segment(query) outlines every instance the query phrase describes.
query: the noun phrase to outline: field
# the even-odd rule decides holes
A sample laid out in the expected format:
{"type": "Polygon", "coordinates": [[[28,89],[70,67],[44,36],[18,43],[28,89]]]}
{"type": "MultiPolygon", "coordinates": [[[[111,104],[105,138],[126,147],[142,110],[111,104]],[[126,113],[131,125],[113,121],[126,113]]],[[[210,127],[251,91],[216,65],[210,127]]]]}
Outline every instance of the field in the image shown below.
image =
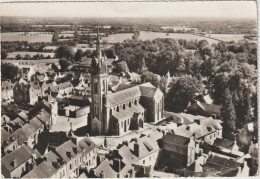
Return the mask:
{"type": "Polygon", "coordinates": [[[55,54],[56,53],[42,52],[34,52],[18,51],[14,51],[16,52],[11,52],[7,54],[7,58],[16,58],[17,55],[20,54],[22,58],[26,55],[28,54],[29,55],[32,57],[37,54],[38,54],[42,55],[41,54],[45,57],[50,56],[50,58],[53,58],[55,54]]]}
{"type": "Polygon", "coordinates": [[[30,32],[25,34],[24,32],[13,32],[9,33],[1,33],[1,41],[28,41],[29,43],[38,42],[51,42],[53,34],[50,32],[30,32]]]}
{"type": "MultiPolygon", "coordinates": [[[[198,42],[200,40],[206,39],[210,44],[214,43],[218,43],[220,41],[204,37],[198,36],[193,34],[177,33],[169,33],[167,36],[167,33],[153,32],[141,31],[140,34],[139,39],[144,41],[147,40],[153,40],[157,38],[166,38],[181,39],[192,40],[196,40],[197,38],[198,42]]],[[[120,34],[114,34],[110,35],[107,37],[103,37],[102,40],[107,40],[108,43],[115,43],[120,42],[121,44],[124,40],[131,39],[132,39],[133,34],[131,33],[124,33],[120,34]]]]}
{"type": "Polygon", "coordinates": [[[241,34],[208,34],[205,36],[210,37],[224,41],[228,41],[226,42],[232,41],[239,42],[237,41],[245,39],[242,37],[245,35],[241,34]]]}

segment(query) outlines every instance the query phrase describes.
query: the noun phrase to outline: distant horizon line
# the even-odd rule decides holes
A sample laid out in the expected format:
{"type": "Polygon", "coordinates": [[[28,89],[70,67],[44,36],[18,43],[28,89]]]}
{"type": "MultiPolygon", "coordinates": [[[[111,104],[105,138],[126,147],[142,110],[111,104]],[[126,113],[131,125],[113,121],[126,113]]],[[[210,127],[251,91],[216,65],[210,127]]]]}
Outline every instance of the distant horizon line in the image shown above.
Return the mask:
{"type": "Polygon", "coordinates": [[[174,16],[176,17],[164,16],[159,17],[153,16],[144,16],[134,17],[128,16],[122,17],[110,16],[112,17],[98,16],[94,17],[74,16],[18,16],[12,15],[14,16],[7,15],[9,16],[1,15],[0,17],[7,17],[24,18],[56,18],[89,18],[87,19],[96,18],[107,18],[105,19],[112,18],[144,18],[202,18],[207,19],[209,18],[222,19],[226,18],[224,19],[256,19],[258,18],[248,17],[220,17],[214,16],[210,17],[202,16],[174,16]]]}

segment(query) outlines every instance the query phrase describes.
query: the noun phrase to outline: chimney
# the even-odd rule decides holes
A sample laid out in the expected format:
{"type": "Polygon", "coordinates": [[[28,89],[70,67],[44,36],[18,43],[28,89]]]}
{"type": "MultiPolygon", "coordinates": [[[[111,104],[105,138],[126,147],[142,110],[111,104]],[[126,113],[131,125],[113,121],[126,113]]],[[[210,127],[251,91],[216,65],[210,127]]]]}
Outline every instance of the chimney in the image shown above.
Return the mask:
{"type": "Polygon", "coordinates": [[[139,143],[138,145],[137,140],[134,144],[134,153],[138,158],[139,156],[139,143]]]}
{"type": "Polygon", "coordinates": [[[87,133],[86,136],[89,137],[89,133],[87,133]]]}
{"type": "Polygon", "coordinates": [[[194,122],[198,124],[199,126],[200,124],[200,120],[198,119],[194,119],[194,122]]]}
{"type": "Polygon", "coordinates": [[[186,129],[187,130],[189,131],[190,130],[190,126],[187,126],[186,129]]]}
{"type": "Polygon", "coordinates": [[[121,170],[121,160],[117,158],[116,157],[113,161],[113,166],[116,172],[120,172],[121,170]]]}
{"type": "Polygon", "coordinates": [[[17,165],[17,160],[15,159],[11,162],[11,166],[16,167],[17,165]]]}
{"type": "Polygon", "coordinates": [[[183,124],[179,122],[177,123],[177,127],[181,126],[183,124]]]}
{"type": "Polygon", "coordinates": [[[101,171],[100,176],[100,178],[105,178],[105,174],[104,171],[101,171]]]}

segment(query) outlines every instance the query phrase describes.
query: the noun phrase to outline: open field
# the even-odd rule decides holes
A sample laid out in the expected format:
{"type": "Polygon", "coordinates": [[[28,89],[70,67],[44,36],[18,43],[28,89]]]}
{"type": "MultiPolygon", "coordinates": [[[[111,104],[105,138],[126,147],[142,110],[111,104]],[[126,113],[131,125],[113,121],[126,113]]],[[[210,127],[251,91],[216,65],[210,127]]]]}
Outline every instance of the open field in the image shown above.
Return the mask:
{"type": "Polygon", "coordinates": [[[29,43],[38,42],[51,42],[52,40],[52,36],[53,36],[52,32],[30,32],[25,34],[24,32],[12,32],[8,33],[1,33],[1,41],[28,41],[29,43]]]}
{"type": "Polygon", "coordinates": [[[237,41],[242,40],[244,39],[243,36],[245,35],[241,34],[208,34],[205,36],[217,39],[224,41],[232,41],[239,42],[237,41]]]}

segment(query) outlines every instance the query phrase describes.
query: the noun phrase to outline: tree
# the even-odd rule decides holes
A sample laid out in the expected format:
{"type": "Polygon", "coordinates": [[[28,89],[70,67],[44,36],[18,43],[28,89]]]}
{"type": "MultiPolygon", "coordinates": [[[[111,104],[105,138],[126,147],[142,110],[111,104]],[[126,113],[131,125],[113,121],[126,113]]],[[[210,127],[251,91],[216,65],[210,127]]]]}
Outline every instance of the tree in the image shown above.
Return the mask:
{"type": "Polygon", "coordinates": [[[59,38],[58,33],[56,30],[53,34],[52,41],[54,43],[58,42],[59,38]]]}
{"type": "Polygon", "coordinates": [[[65,58],[63,58],[59,60],[59,63],[61,67],[61,69],[63,72],[66,68],[67,69],[68,66],[72,64],[71,61],[70,61],[65,58]]]}
{"type": "Polygon", "coordinates": [[[72,60],[74,56],[74,52],[73,52],[72,48],[66,45],[62,45],[64,46],[61,46],[57,49],[55,54],[56,56],[56,58],[65,58],[69,60],[72,60]]]}
{"type": "Polygon", "coordinates": [[[227,130],[228,131],[235,132],[236,130],[236,114],[234,106],[232,100],[232,96],[229,89],[227,88],[226,87],[224,94],[224,100],[223,107],[221,109],[221,116],[224,121],[225,124],[224,124],[227,130]]]}
{"type": "Polygon", "coordinates": [[[1,53],[1,59],[6,59],[7,58],[7,54],[6,50],[3,50],[2,48],[1,53]]]}
{"type": "Polygon", "coordinates": [[[19,68],[13,64],[7,63],[1,63],[1,74],[3,79],[8,79],[12,80],[16,79],[17,75],[18,77],[19,72],[19,68]]]}
{"type": "Polygon", "coordinates": [[[176,112],[183,112],[186,108],[188,105],[189,101],[193,99],[195,95],[195,93],[200,92],[201,87],[202,85],[200,81],[195,77],[187,76],[182,76],[176,79],[173,79],[169,92],[165,100],[166,106],[168,106],[169,110],[176,112]]]}
{"type": "Polygon", "coordinates": [[[75,54],[74,61],[77,62],[75,61],[80,61],[83,56],[84,53],[83,53],[82,49],[77,49],[76,53],[75,54]]]}
{"type": "Polygon", "coordinates": [[[116,73],[127,72],[129,72],[129,70],[126,62],[125,61],[121,61],[119,62],[113,62],[113,65],[116,67],[112,70],[116,73]]]}
{"type": "Polygon", "coordinates": [[[31,59],[31,56],[28,54],[27,53],[24,57],[25,60],[27,60],[31,59]]]}
{"type": "Polygon", "coordinates": [[[19,54],[17,54],[16,57],[17,61],[18,60],[22,59],[21,55],[19,54]]]}
{"type": "Polygon", "coordinates": [[[142,83],[149,82],[153,85],[157,87],[159,87],[160,83],[159,79],[158,79],[157,75],[153,74],[153,73],[148,71],[148,72],[142,74],[141,77],[141,81],[142,83]]]}

